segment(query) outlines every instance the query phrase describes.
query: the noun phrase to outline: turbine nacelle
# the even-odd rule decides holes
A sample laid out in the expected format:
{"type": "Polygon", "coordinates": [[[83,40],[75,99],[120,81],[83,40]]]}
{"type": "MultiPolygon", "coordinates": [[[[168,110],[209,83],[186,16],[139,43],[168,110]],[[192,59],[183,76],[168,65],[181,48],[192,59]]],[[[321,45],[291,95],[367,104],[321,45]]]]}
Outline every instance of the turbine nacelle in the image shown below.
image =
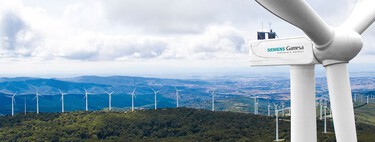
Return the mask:
{"type": "Polygon", "coordinates": [[[319,63],[316,59],[314,55],[313,48],[313,42],[309,38],[305,37],[296,37],[292,38],[276,39],[262,40],[254,41],[250,43],[250,66],[271,66],[290,65],[313,64],[317,64],[319,63]]]}
{"type": "Polygon", "coordinates": [[[254,41],[250,43],[250,62],[251,66],[270,66],[293,65],[300,65],[317,64],[321,63],[324,66],[341,63],[347,63],[357,55],[361,51],[363,44],[362,37],[356,32],[352,30],[346,30],[342,28],[336,28],[333,37],[328,43],[322,46],[316,44],[311,40],[307,37],[298,37],[278,39],[260,40],[254,41]]]}

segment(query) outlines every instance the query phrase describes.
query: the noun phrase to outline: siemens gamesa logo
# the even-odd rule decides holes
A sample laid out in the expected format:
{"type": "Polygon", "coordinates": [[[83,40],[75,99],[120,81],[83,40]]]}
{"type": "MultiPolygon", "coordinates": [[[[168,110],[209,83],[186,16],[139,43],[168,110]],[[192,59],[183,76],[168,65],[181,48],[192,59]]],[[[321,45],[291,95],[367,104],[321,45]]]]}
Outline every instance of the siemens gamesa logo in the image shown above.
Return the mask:
{"type": "Polygon", "coordinates": [[[285,51],[285,47],[274,47],[273,48],[269,48],[268,47],[267,52],[276,52],[285,51]]]}
{"type": "Polygon", "coordinates": [[[304,50],[304,46],[287,46],[285,47],[277,47],[267,48],[267,52],[282,52],[286,51],[284,52],[291,51],[300,50],[304,50]]]}

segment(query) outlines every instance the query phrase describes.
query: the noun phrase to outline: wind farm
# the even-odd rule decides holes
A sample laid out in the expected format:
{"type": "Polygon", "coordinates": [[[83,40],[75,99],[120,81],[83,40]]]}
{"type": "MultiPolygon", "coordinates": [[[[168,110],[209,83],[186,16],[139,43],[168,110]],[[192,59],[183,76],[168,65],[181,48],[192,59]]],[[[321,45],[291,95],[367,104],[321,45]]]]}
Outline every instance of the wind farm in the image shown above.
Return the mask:
{"type": "Polygon", "coordinates": [[[297,142],[336,141],[340,142],[371,141],[375,140],[375,72],[374,39],[374,29],[375,13],[373,0],[349,0],[344,2],[336,0],[322,2],[298,0],[262,0],[248,1],[244,0],[232,1],[219,0],[187,1],[129,1],[73,1],[49,2],[18,0],[4,2],[0,0],[0,99],[0,141],[204,141],[286,141],[297,142]]]}
{"type": "MultiPolygon", "coordinates": [[[[272,121],[274,129],[271,133],[273,140],[277,140],[275,132],[277,131],[279,140],[285,139],[286,140],[290,139],[289,135],[280,130],[291,128],[284,123],[290,123],[290,100],[283,97],[283,93],[277,94],[271,99],[262,97],[263,95],[259,94],[255,95],[249,94],[248,96],[234,93],[225,93],[228,92],[234,92],[239,89],[237,83],[230,90],[222,88],[229,85],[226,81],[220,83],[216,81],[214,85],[204,81],[196,82],[192,82],[189,80],[178,80],[162,79],[158,87],[159,91],[162,95],[157,94],[158,110],[162,111],[177,108],[176,95],[176,90],[172,84],[176,84],[176,80],[180,90],[184,90],[184,96],[178,100],[184,105],[183,109],[187,108],[208,110],[218,112],[233,111],[239,113],[271,118],[273,120],[278,120],[279,122],[272,121]],[[194,84],[207,84],[205,85],[199,85],[197,89],[186,87],[194,84]],[[278,115],[272,114],[267,114],[277,110],[278,115]],[[212,86],[215,86],[215,92],[212,91],[212,86]],[[258,108],[258,114],[253,110],[258,108]],[[270,104],[277,105],[277,109],[270,104]],[[285,116],[282,115],[282,111],[285,111],[285,116]],[[278,131],[275,124],[279,125],[278,131]],[[213,94],[221,94],[213,97],[213,94]],[[284,110],[281,108],[284,103],[284,110]],[[203,87],[207,89],[198,89],[203,87]],[[188,92],[194,92],[193,94],[188,92]]],[[[137,113],[151,110],[155,110],[155,92],[146,85],[141,85],[156,79],[152,78],[145,78],[141,80],[135,88],[134,83],[127,81],[124,82],[129,82],[129,87],[124,87],[113,82],[104,84],[92,80],[95,78],[112,78],[110,77],[90,77],[90,81],[91,86],[85,83],[67,82],[54,79],[31,79],[31,82],[27,80],[21,81],[24,83],[32,83],[39,82],[43,85],[37,90],[44,93],[42,100],[37,103],[42,103],[39,114],[44,115],[46,114],[62,112],[64,107],[64,113],[71,113],[86,112],[86,100],[82,98],[82,94],[85,94],[84,89],[80,91],[81,86],[85,86],[86,90],[91,90],[90,93],[99,95],[90,95],[88,103],[88,113],[105,112],[109,111],[109,104],[111,104],[111,112],[132,112],[137,113]],[[65,88],[53,89],[58,87],[53,85],[56,81],[65,86],[74,85],[68,88],[78,88],[76,89],[69,89],[65,88]],[[40,88],[51,88],[51,92],[44,91],[40,88]],[[109,102],[109,95],[107,95],[112,93],[111,102],[109,102]],[[119,90],[111,89],[112,88],[120,88],[119,90]],[[109,93],[108,90],[114,91],[109,93]]],[[[317,99],[317,111],[316,115],[318,120],[319,116],[320,101],[323,104],[322,123],[318,122],[318,136],[326,132],[326,136],[334,139],[330,108],[328,104],[328,100],[321,99],[317,99]]],[[[29,87],[29,94],[21,91],[14,97],[15,99],[26,98],[28,110],[26,116],[36,114],[38,114],[35,109],[37,96],[36,95],[41,93],[34,93],[35,87],[29,87]]],[[[355,110],[362,112],[366,108],[375,105],[375,99],[369,98],[369,103],[357,101],[353,99],[355,110]]],[[[366,115],[373,115],[367,112],[360,115],[358,119],[366,124],[375,125],[375,121],[364,119],[366,115]]],[[[15,116],[20,116],[25,114],[21,112],[24,104],[20,103],[15,105],[15,116]]],[[[357,96],[371,96],[366,91],[368,86],[364,86],[365,88],[356,90],[357,96]]],[[[0,109],[10,105],[11,101],[1,102],[0,109]]],[[[283,87],[284,82],[288,82],[287,77],[279,84],[275,83],[275,86],[283,87]]],[[[135,77],[119,77],[126,79],[133,80],[135,77]]],[[[1,114],[11,114],[10,111],[5,111],[1,114]]],[[[28,86],[39,86],[38,84],[29,84],[28,86]]],[[[11,88],[4,88],[1,90],[8,90],[11,88]]],[[[323,99],[325,93],[321,93],[323,99]]],[[[261,82],[252,82],[258,84],[261,82]]],[[[79,82],[87,82],[82,80],[79,82]]],[[[238,84],[242,84],[240,80],[238,84]]]]}

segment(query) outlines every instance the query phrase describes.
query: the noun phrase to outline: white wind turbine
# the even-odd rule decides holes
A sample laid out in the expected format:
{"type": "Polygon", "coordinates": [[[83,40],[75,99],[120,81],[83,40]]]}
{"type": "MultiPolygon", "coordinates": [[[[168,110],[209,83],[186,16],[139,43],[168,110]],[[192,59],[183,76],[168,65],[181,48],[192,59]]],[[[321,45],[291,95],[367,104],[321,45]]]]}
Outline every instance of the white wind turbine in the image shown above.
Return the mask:
{"type": "Polygon", "coordinates": [[[112,109],[112,94],[115,92],[113,91],[109,93],[110,92],[106,92],[106,93],[108,96],[109,101],[108,106],[109,104],[108,110],[111,111],[112,109]]]}
{"type": "Polygon", "coordinates": [[[85,90],[84,94],[85,92],[84,96],[85,102],[85,110],[88,111],[88,96],[90,93],[89,94],[84,86],[84,92],[85,90]]]}
{"type": "Polygon", "coordinates": [[[254,114],[257,115],[258,113],[258,109],[259,105],[258,102],[257,97],[254,97],[254,114]]]}
{"type": "Polygon", "coordinates": [[[282,108],[281,109],[283,118],[285,115],[285,108],[284,110],[285,106],[284,102],[282,102],[282,108]]]}
{"type": "Polygon", "coordinates": [[[322,112],[323,107],[322,100],[322,99],[319,100],[320,112],[319,110],[320,114],[319,119],[322,120],[323,119],[322,112]]]}
{"type": "Polygon", "coordinates": [[[327,111],[326,113],[327,109],[327,101],[324,101],[324,132],[322,133],[327,133],[327,125],[326,127],[327,119],[326,121],[327,117],[327,111]]]}
{"type": "Polygon", "coordinates": [[[270,114],[270,110],[271,106],[269,100],[268,103],[268,109],[267,107],[268,112],[268,116],[272,115],[270,114]]]}
{"type": "Polygon", "coordinates": [[[275,115],[276,123],[275,121],[276,125],[275,133],[276,137],[275,135],[276,139],[275,141],[279,141],[278,125],[278,114],[279,112],[278,107],[275,103],[274,105],[275,109],[275,115]]]}
{"type": "Polygon", "coordinates": [[[34,98],[32,99],[35,100],[36,98],[36,106],[37,114],[39,114],[39,96],[41,96],[38,90],[37,90],[34,98]]]}
{"type": "Polygon", "coordinates": [[[65,111],[64,102],[64,96],[69,93],[64,93],[59,89],[58,89],[61,95],[61,100],[60,98],[61,104],[61,110],[62,108],[61,112],[64,113],[65,112],[64,109],[65,111]]]}
{"type": "Polygon", "coordinates": [[[11,97],[11,103],[12,105],[11,106],[12,116],[14,116],[14,104],[16,101],[15,102],[15,97],[17,93],[18,92],[14,93],[12,96],[8,96],[10,99],[11,97]]]}
{"type": "Polygon", "coordinates": [[[24,114],[26,115],[27,110],[27,106],[26,97],[24,99],[24,114]]]}
{"type": "Polygon", "coordinates": [[[211,92],[212,100],[212,111],[215,111],[215,98],[214,100],[215,94],[215,90],[213,90],[212,94],[211,92]]]}
{"type": "Polygon", "coordinates": [[[156,111],[157,107],[157,94],[159,91],[154,90],[151,86],[150,88],[154,93],[154,108],[156,111]]]}
{"type": "Polygon", "coordinates": [[[292,65],[291,70],[291,96],[292,100],[291,135],[291,141],[317,141],[314,100],[315,94],[315,87],[314,64],[321,64],[326,68],[327,81],[332,109],[336,140],[339,141],[357,141],[353,105],[347,65],[360,51],[363,45],[361,34],[375,21],[375,0],[358,0],[355,8],[347,20],[340,27],[333,27],[327,24],[309,5],[305,0],[255,0],[261,5],[269,11],[280,18],[301,29],[313,43],[301,45],[301,39],[293,42],[285,42],[291,40],[268,40],[271,41],[277,41],[278,47],[283,46],[285,48],[273,48],[268,46],[268,53],[267,47],[260,49],[252,48],[254,56],[261,55],[266,55],[258,58],[270,57],[270,55],[275,56],[282,60],[273,63],[257,64],[260,65],[292,65]],[[261,53],[257,51],[267,49],[261,53]],[[287,54],[276,54],[280,52],[287,54]]]}
{"type": "Polygon", "coordinates": [[[135,96],[135,92],[137,88],[135,87],[132,93],[130,94],[132,98],[132,112],[134,112],[134,102],[135,96]]]}
{"type": "Polygon", "coordinates": [[[176,106],[178,109],[179,105],[179,92],[183,90],[178,90],[176,86],[174,86],[174,87],[176,91],[176,106]]]}

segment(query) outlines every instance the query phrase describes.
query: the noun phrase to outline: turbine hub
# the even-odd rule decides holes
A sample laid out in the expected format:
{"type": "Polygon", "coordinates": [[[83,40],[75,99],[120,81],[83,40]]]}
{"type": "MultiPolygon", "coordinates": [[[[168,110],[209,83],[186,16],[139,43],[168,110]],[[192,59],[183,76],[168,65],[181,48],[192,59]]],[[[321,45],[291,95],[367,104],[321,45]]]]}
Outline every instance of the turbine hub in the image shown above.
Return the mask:
{"type": "Polygon", "coordinates": [[[343,63],[347,63],[352,59],[359,53],[362,48],[363,44],[362,37],[356,32],[352,30],[348,30],[340,28],[336,28],[338,29],[335,29],[335,35],[334,35],[332,40],[327,44],[323,46],[318,46],[314,47],[314,54],[317,59],[323,66],[327,66],[335,64],[343,63]]]}

